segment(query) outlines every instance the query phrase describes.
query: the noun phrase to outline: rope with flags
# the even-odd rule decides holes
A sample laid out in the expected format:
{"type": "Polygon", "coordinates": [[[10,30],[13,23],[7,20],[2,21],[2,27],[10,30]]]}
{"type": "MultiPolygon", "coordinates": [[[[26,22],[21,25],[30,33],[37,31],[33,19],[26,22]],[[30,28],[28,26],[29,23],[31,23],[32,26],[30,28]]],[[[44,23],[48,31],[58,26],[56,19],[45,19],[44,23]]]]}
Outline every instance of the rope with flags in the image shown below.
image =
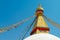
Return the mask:
{"type": "Polygon", "coordinates": [[[58,28],[60,28],[60,24],[57,23],[48,18],[44,15],[43,14],[44,19],[45,19],[49,22],[54,26],[58,28]]]}
{"type": "Polygon", "coordinates": [[[26,20],[23,20],[17,23],[10,26],[4,27],[5,28],[0,28],[0,32],[8,31],[19,26],[20,25],[21,25],[25,22],[29,20],[30,20],[30,19],[35,17],[35,15],[34,15],[30,17],[25,19],[26,20]]]}
{"type": "Polygon", "coordinates": [[[30,24],[28,28],[26,28],[25,32],[24,30],[24,35],[23,35],[21,40],[22,40],[26,37],[25,36],[29,31],[32,27],[33,23],[34,24],[36,20],[36,17],[31,24],[30,24]]]}

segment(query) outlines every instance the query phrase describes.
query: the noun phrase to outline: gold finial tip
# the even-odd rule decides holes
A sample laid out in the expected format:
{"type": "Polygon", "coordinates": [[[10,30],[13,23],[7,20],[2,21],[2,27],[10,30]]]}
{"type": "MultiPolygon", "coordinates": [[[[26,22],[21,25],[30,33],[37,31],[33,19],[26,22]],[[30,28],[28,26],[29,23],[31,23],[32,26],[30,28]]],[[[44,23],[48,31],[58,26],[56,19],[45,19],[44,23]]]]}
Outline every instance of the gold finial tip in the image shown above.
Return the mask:
{"type": "Polygon", "coordinates": [[[41,7],[41,4],[39,4],[38,7],[41,7]]]}
{"type": "Polygon", "coordinates": [[[38,9],[44,10],[41,5],[40,3],[38,6],[38,9]]]}

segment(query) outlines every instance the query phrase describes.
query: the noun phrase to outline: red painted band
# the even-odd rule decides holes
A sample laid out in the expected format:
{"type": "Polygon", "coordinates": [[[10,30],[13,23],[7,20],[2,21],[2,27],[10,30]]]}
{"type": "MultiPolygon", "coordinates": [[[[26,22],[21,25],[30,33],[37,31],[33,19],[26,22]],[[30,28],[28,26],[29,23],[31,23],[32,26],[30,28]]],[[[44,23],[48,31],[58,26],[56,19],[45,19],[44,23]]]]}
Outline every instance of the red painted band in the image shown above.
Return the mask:
{"type": "Polygon", "coordinates": [[[35,12],[43,12],[43,10],[38,10],[35,12]]]}
{"type": "Polygon", "coordinates": [[[36,30],[45,31],[50,31],[50,29],[49,28],[41,27],[36,27],[36,29],[35,27],[31,33],[32,35],[35,31],[36,33],[36,30]]]}

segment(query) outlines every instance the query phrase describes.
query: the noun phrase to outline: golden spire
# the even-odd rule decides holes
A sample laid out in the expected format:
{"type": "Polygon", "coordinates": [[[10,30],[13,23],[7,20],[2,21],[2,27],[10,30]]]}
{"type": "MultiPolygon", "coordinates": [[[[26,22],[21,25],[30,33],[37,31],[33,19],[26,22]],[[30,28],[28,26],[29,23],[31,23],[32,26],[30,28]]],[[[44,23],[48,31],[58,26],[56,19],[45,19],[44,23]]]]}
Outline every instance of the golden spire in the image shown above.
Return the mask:
{"type": "Polygon", "coordinates": [[[42,15],[40,16],[42,16],[44,11],[41,5],[42,4],[39,4],[37,9],[36,12],[36,16],[42,15]]]}
{"type": "Polygon", "coordinates": [[[31,33],[32,34],[45,33],[49,33],[49,29],[48,26],[45,21],[43,17],[43,13],[44,11],[40,4],[39,5],[36,11],[36,18],[37,16],[36,20],[35,25],[31,33]]]}
{"type": "Polygon", "coordinates": [[[39,4],[37,10],[44,10],[41,5],[42,4],[39,4]]]}

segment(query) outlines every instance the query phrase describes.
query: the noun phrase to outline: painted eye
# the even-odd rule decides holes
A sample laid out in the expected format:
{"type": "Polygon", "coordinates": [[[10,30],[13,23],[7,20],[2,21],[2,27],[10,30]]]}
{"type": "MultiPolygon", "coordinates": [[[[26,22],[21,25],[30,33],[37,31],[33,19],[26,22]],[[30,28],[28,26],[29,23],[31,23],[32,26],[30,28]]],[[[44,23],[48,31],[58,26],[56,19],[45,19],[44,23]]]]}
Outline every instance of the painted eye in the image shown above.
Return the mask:
{"type": "Polygon", "coordinates": [[[46,32],[45,30],[44,32],[46,32]]]}
{"type": "Polygon", "coordinates": [[[40,32],[42,32],[41,29],[40,32]]]}

